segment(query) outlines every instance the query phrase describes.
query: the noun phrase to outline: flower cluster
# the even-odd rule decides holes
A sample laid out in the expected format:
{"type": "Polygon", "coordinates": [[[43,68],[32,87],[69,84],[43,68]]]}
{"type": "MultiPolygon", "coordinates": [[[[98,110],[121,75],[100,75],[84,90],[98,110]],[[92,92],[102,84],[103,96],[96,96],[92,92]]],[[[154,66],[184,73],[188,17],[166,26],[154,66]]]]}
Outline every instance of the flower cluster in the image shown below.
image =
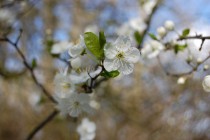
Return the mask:
{"type": "Polygon", "coordinates": [[[68,49],[68,53],[70,57],[69,62],[70,60],[71,67],[61,71],[55,75],[54,81],[55,87],[55,93],[54,97],[58,103],[57,107],[61,112],[61,114],[66,115],[68,114],[73,117],[77,117],[84,112],[89,113],[93,112],[93,110],[90,106],[94,102],[90,100],[90,94],[93,90],[98,79],[105,78],[114,78],[120,74],[125,75],[133,73],[134,63],[138,62],[140,57],[140,53],[138,49],[132,46],[132,42],[128,36],[119,36],[115,42],[107,42],[103,32],[99,32],[99,37],[91,32],[86,32],[84,36],[80,36],[80,39],[76,45],[70,42],[61,43],[53,45],[54,49],[52,50],[59,50],[54,48],[59,48],[60,44],[60,51],[52,51],[55,53],[60,53],[68,49]]]}

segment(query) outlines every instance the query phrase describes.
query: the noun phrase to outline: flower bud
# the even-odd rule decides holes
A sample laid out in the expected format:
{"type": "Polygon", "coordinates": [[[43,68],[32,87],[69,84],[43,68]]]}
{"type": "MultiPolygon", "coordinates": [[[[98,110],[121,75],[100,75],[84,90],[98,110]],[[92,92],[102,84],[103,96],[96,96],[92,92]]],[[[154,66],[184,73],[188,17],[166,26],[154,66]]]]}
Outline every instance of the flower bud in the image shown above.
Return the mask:
{"type": "Polygon", "coordinates": [[[201,64],[202,63],[202,59],[201,58],[197,58],[197,64],[201,64]]]}
{"type": "Polygon", "coordinates": [[[209,69],[209,65],[204,65],[204,68],[203,66],[204,71],[208,70],[209,69]]]}
{"type": "Polygon", "coordinates": [[[206,75],[208,76],[205,76],[203,81],[202,84],[203,88],[206,92],[210,92],[210,75],[206,75]]]}
{"type": "Polygon", "coordinates": [[[193,59],[192,55],[189,55],[186,60],[187,63],[190,63],[192,60],[193,59]]]}
{"type": "Polygon", "coordinates": [[[177,84],[184,84],[185,83],[187,78],[185,77],[179,77],[177,81],[177,84]]]}
{"type": "Polygon", "coordinates": [[[81,67],[81,62],[82,64],[81,59],[80,57],[75,57],[77,58],[73,58],[70,60],[72,68],[77,69],[81,67]]]}
{"type": "Polygon", "coordinates": [[[166,34],[167,33],[165,28],[161,26],[162,27],[157,28],[157,32],[160,37],[163,38],[166,34]]]}
{"type": "Polygon", "coordinates": [[[170,20],[167,20],[164,25],[166,29],[166,30],[170,31],[174,30],[174,22],[170,20]]]}

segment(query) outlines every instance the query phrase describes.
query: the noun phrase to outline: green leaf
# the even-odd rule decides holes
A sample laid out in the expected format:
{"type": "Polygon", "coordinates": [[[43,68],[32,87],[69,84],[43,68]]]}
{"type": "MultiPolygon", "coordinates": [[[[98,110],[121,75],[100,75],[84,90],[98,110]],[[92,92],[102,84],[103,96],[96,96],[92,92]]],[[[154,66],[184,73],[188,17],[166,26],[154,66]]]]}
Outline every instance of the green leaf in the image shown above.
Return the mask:
{"type": "Polygon", "coordinates": [[[31,66],[33,67],[31,68],[35,68],[37,65],[36,59],[33,59],[32,62],[31,66]]]}
{"type": "Polygon", "coordinates": [[[53,45],[55,44],[55,41],[50,39],[46,40],[44,43],[46,46],[47,51],[50,53],[53,45]]]}
{"type": "Polygon", "coordinates": [[[189,28],[185,29],[184,29],[182,33],[182,37],[186,37],[188,34],[189,36],[190,30],[189,28]]]}
{"type": "Polygon", "coordinates": [[[142,38],[143,39],[139,32],[137,31],[135,31],[134,34],[135,39],[139,46],[142,42],[142,38]]]}
{"type": "Polygon", "coordinates": [[[121,73],[117,70],[109,72],[107,71],[103,71],[101,74],[101,76],[104,76],[106,78],[112,78],[116,77],[121,73]]]}
{"type": "Polygon", "coordinates": [[[152,33],[148,33],[151,38],[158,41],[157,37],[153,34],[152,33]]]}
{"type": "Polygon", "coordinates": [[[104,48],[104,46],[106,43],[106,39],[103,31],[100,31],[99,33],[99,37],[100,47],[103,48],[104,48]]]}
{"type": "Polygon", "coordinates": [[[179,51],[183,51],[186,47],[187,49],[187,44],[182,45],[176,44],[174,48],[174,52],[177,54],[179,51]]]}
{"type": "Polygon", "coordinates": [[[85,43],[89,51],[98,59],[102,60],[104,57],[104,52],[103,47],[101,47],[98,36],[91,32],[86,32],[84,36],[85,43]]]}

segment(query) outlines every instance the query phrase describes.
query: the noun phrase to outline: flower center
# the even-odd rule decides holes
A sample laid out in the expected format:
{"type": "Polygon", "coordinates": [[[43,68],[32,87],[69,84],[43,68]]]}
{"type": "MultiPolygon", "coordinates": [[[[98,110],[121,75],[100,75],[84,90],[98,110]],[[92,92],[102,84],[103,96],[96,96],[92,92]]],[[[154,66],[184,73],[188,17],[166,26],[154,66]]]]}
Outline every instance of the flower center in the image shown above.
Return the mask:
{"type": "Polygon", "coordinates": [[[123,59],[124,58],[124,54],[125,53],[122,52],[118,53],[116,57],[119,59],[123,59]]]}
{"type": "Polygon", "coordinates": [[[77,101],[75,101],[74,104],[75,107],[77,107],[81,104],[77,101]]]}
{"type": "Polygon", "coordinates": [[[64,82],[60,84],[62,85],[61,86],[65,89],[69,89],[71,87],[70,83],[64,82]]]}

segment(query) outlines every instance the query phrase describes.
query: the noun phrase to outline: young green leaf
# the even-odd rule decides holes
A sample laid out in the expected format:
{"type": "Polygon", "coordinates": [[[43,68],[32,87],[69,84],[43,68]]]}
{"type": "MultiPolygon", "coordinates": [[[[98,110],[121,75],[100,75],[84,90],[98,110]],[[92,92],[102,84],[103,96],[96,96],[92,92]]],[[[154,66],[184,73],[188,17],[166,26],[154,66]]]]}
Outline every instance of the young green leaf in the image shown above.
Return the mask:
{"type": "Polygon", "coordinates": [[[179,51],[183,51],[186,47],[187,49],[187,44],[182,45],[178,44],[176,44],[174,48],[174,52],[177,54],[179,51]]]}
{"type": "Polygon", "coordinates": [[[31,68],[35,68],[37,65],[36,59],[33,59],[32,62],[31,66],[33,67],[31,68]]]}
{"type": "Polygon", "coordinates": [[[112,78],[117,77],[120,73],[120,72],[116,70],[114,71],[109,72],[107,71],[103,71],[101,74],[101,76],[104,76],[106,78],[112,78]]]}
{"type": "Polygon", "coordinates": [[[150,33],[148,33],[151,38],[155,40],[158,40],[156,36],[154,34],[150,33]]]}
{"type": "Polygon", "coordinates": [[[98,36],[91,32],[86,32],[84,36],[85,43],[89,51],[98,59],[102,60],[104,57],[104,52],[103,47],[101,47],[98,36]]]}
{"type": "Polygon", "coordinates": [[[135,39],[139,46],[142,42],[142,38],[143,39],[139,32],[137,31],[135,31],[134,34],[135,39]]]}
{"type": "Polygon", "coordinates": [[[185,36],[189,35],[190,31],[190,29],[186,28],[188,29],[184,29],[182,33],[182,37],[187,37],[185,36]]]}
{"type": "Polygon", "coordinates": [[[100,31],[99,33],[99,37],[100,47],[103,48],[104,48],[104,46],[106,43],[106,39],[103,31],[100,31]]]}

